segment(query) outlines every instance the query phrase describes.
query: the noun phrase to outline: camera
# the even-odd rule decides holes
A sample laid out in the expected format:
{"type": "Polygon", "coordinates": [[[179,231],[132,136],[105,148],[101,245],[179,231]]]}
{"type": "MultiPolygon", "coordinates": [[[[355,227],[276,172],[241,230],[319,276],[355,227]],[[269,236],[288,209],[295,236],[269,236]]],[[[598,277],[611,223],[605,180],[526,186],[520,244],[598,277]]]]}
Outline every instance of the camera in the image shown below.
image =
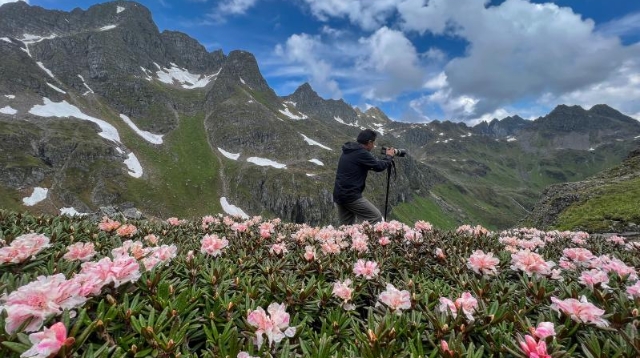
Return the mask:
{"type": "MultiPolygon", "coordinates": [[[[398,149],[394,148],[394,155],[398,157],[405,157],[408,153],[406,149],[398,149]]],[[[383,146],[381,149],[381,154],[386,155],[386,152],[388,148],[383,146]]]]}

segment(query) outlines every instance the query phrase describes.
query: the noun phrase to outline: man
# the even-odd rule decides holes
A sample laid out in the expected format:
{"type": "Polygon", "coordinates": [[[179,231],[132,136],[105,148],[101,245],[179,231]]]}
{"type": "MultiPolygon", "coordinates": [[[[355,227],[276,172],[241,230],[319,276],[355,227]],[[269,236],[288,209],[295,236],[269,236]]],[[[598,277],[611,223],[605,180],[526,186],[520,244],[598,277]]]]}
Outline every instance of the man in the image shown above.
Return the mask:
{"type": "Polygon", "coordinates": [[[373,130],[367,129],[359,133],[356,142],[347,142],[342,147],[342,154],[339,160],[333,194],[333,199],[338,209],[339,220],[342,225],[350,225],[355,223],[357,217],[359,221],[367,221],[373,224],[382,220],[382,213],[372,203],[362,196],[365,186],[368,170],[382,172],[390,166],[395,152],[395,148],[387,148],[385,158],[381,160],[376,159],[370,151],[374,148],[377,135],[373,130]]]}

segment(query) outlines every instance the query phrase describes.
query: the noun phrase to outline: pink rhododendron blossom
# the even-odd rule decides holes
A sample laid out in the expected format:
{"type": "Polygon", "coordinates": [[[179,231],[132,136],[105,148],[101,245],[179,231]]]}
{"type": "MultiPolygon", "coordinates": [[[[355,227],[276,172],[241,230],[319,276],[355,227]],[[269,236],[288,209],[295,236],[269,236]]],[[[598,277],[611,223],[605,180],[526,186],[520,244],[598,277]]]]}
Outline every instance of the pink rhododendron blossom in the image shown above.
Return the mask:
{"type": "Polygon", "coordinates": [[[305,248],[305,252],[304,257],[306,261],[311,261],[315,260],[316,256],[316,254],[315,247],[311,246],[306,246],[305,248]]]}
{"type": "Polygon", "coordinates": [[[343,300],[343,307],[348,310],[356,308],[348,303],[352,298],[353,288],[349,286],[353,283],[350,279],[347,279],[342,282],[338,281],[333,284],[333,289],[332,294],[337,297],[343,300]]]}
{"type": "Polygon", "coordinates": [[[96,253],[95,248],[93,243],[86,243],[78,242],[67,247],[67,253],[62,257],[66,260],[71,261],[79,260],[80,261],[87,261],[97,254],[96,253]]]}
{"type": "Polygon", "coordinates": [[[353,273],[357,276],[362,276],[367,279],[371,279],[375,277],[379,274],[380,270],[377,263],[373,261],[366,261],[360,258],[354,265],[353,273]]]}
{"type": "Polygon", "coordinates": [[[400,314],[402,310],[411,309],[411,302],[410,295],[409,291],[405,290],[400,291],[393,285],[389,283],[386,286],[386,290],[381,293],[378,298],[379,300],[397,313],[400,314]]]}
{"type": "Polygon", "coordinates": [[[206,234],[201,241],[201,252],[214,256],[219,256],[222,252],[222,250],[228,246],[228,240],[225,238],[220,239],[217,235],[213,234],[206,234]]]}
{"type": "Polygon", "coordinates": [[[381,236],[378,241],[381,246],[385,246],[389,244],[390,244],[391,241],[389,237],[387,236],[381,236]]]}
{"type": "Polygon", "coordinates": [[[608,243],[609,242],[611,242],[618,245],[624,245],[626,241],[625,242],[625,238],[617,235],[613,235],[607,238],[608,243]]]}
{"type": "Polygon", "coordinates": [[[518,252],[511,255],[512,259],[511,269],[515,270],[519,270],[525,272],[529,276],[535,274],[546,275],[550,275],[552,267],[555,266],[555,262],[549,261],[545,262],[541,255],[532,252],[528,250],[522,250],[518,252]]]}
{"type": "Polygon", "coordinates": [[[247,231],[248,229],[248,225],[243,223],[234,223],[231,227],[232,230],[237,232],[238,233],[242,233],[247,231]]]}
{"type": "Polygon", "coordinates": [[[276,343],[280,342],[285,337],[293,337],[296,331],[296,327],[289,327],[289,315],[286,311],[286,306],[283,304],[272,303],[267,307],[267,312],[261,307],[249,313],[247,320],[249,324],[257,328],[255,342],[257,347],[261,347],[263,342],[263,335],[266,335],[270,345],[275,342],[276,343]]]}
{"type": "Polygon", "coordinates": [[[270,254],[275,255],[279,255],[286,254],[288,251],[286,244],[282,243],[276,243],[271,246],[269,250],[270,254]]]}
{"type": "Polygon", "coordinates": [[[206,216],[205,216],[202,218],[201,227],[203,230],[207,230],[211,224],[216,224],[220,223],[220,220],[210,215],[206,216]]]}
{"type": "Polygon", "coordinates": [[[157,245],[159,241],[159,238],[154,234],[151,234],[147,235],[143,238],[145,242],[146,242],[151,245],[157,245]]]}
{"type": "Polygon", "coordinates": [[[157,248],[151,248],[148,254],[142,261],[144,266],[146,270],[150,270],[160,264],[168,265],[172,259],[176,257],[177,253],[177,247],[174,245],[163,245],[157,248]]]}
{"type": "Polygon", "coordinates": [[[595,285],[601,284],[603,288],[610,288],[606,285],[609,283],[609,278],[607,272],[601,270],[595,269],[587,271],[583,271],[578,281],[582,284],[586,286],[593,291],[595,285]]]}
{"type": "Polygon", "coordinates": [[[73,309],[85,303],[87,299],[80,295],[81,285],[71,280],[66,280],[63,274],[58,274],[51,276],[39,276],[36,280],[20,287],[8,295],[4,294],[0,299],[4,303],[0,308],[0,312],[4,308],[7,312],[7,316],[5,327],[6,332],[10,333],[14,333],[27,319],[31,318],[30,322],[25,328],[25,332],[31,332],[39,330],[46,319],[59,314],[65,309],[73,309]]]}
{"type": "Polygon", "coordinates": [[[29,341],[33,344],[31,348],[20,355],[20,357],[31,358],[47,358],[56,355],[62,346],[73,344],[74,340],[73,338],[67,338],[67,332],[66,328],[62,322],[57,322],[47,329],[46,326],[42,332],[33,333],[29,335],[29,341]]]}
{"type": "Polygon", "coordinates": [[[536,328],[535,329],[533,333],[536,337],[542,340],[543,340],[548,337],[557,335],[556,334],[554,324],[551,322],[540,322],[536,328]]]}
{"type": "Polygon", "coordinates": [[[117,235],[123,237],[131,237],[137,233],[137,227],[131,224],[124,224],[117,229],[116,232],[117,235]]]}
{"type": "Polygon", "coordinates": [[[449,299],[444,297],[440,297],[439,300],[440,304],[438,308],[439,311],[445,313],[450,313],[455,319],[457,316],[457,309],[454,302],[453,301],[449,299]]]}
{"type": "Polygon", "coordinates": [[[640,281],[637,281],[634,285],[627,287],[626,291],[629,296],[629,298],[633,299],[634,298],[640,298],[640,281]]]}
{"type": "Polygon", "coordinates": [[[574,263],[584,266],[589,266],[591,261],[596,257],[589,250],[582,248],[567,248],[563,250],[563,257],[570,259],[574,263]]]}
{"type": "Polygon", "coordinates": [[[464,292],[460,297],[455,300],[455,302],[447,298],[443,297],[439,299],[440,304],[438,308],[440,312],[450,313],[455,319],[459,310],[462,310],[465,315],[470,322],[474,321],[473,315],[478,306],[477,298],[476,300],[469,292],[464,292]]]}
{"type": "Polygon", "coordinates": [[[427,222],[420,220],[415,223],[414,227],[416,230],[420,230],[424,232],[428,232],[433,230],[433,226],[428,222],[427,222]]]}
{"type": "Polygon", "coordinates": [[[368,237],[363,234],[358,234],[352,239],[351,248],[353,250],[361,253],[368,252],[368,237]]]}
{"type": "Polygon", "coordinates": [[[106,232],[111,232],[117,229],[121,226],[121,222],[115,221],[111,219],[106,216],[104,216],[101,221],[98,225],[99,229],[106,232]]]}
{"type": "Polygon", "coordinates": [[[456,229],[456,233],[459,234],[464,234],[472,236],[477,237],[489,234],[489,230],[485,228],[480,225],[473,227],[469,225],[462,225],[456,229]]]}
{"type": "Polygon", "coordinates": [[[500,262],[498,258],[494,257],[491,252],[485,254],[482,250],[477,250],[468,258],[467,266],[471,269],[476,273],[486,275],[497,275],[497,270],[496,265],[500,262]]]}
{"type": "Polygon", "coordinates": [[[171,217],[167,219],[167,223],[168,223],[173,226],[178,226],[182,224],[184,222],[182,221],[176,217],[171,217]]]}
{"type": "Polygon", "coordinates": [[[242,351],[238,353],[237,358],[260,358],[257,356],[252,356],[248,353],[244,351],[242,351]]]}
{"type": "Polygon", "coordinates": [[[326,255],[334,254],[338,254],[341,252],[341,248],[339,244],[332,240],[331,241],[327,241],[322,243],[320,246],[321,251],[326,255]]]}
{"type": "Polygon", "coordinates": [[[37,254],[44,249],[50,247],[49,238],[41,234],[32,233],[30,234],[26,234],[19,236],[12,241],[10,245],[0,248],[0,264],[7,263],[20,263],[37,254]]]}
{"type": "Polygon", "coordinates": [[[552,304],[550,308],[560,313],[561,312],[569,316],[574,321],[585,323],[592,323],[599,327],[606,327],[610,324],[602,317],[604,315],[605,311],[588,302],[585,296],[582,296],[580,300],[577,300],[572,298],[561,300],[555,297],[551,297],[552,304]]]}
{"type": "Polygon", "coordinates": [[[405,232],[404,236],[405,242],[417,243],[421,243],[423,240],[423,235],[421,232],[410,229],[405,232]]]}
{"type": "Polygon", "coordinates": [[[537,342],[534,337],[530,336],[531,335],[526,335],[524,341],[519,342],[521,350],[523,351],[528,358],[552,358],[547,352],[547,347],[545,341],[541,340],[537,342]]]}
{"type": "Polygon", "coordinates": [[[85,273],[80,273],[73,276],[71,280],[72,281],[80,285],[79,295],[84,297],[93,296],[98,296],[101,292],[102,287],[105,285],[105,281],[102,279],[94,275],[85,273]]]}
{"type": "Polygon", "coordinates": [[[136,258],[128,256],[117,256],[119,257],[114,258],[110,271],[113,278],[114,286],[117,287],[125,283],[137,281],[141,275],[140,270],[140,266],[136,258]]]}
{"type": "Polygon", "coordinates": [[[619,277],[634,280],[638,279],[637,273],[635,268],[627,265],[619,259],[615,258],[610,259],[606,260],[599,266],[602,270],[608,273],[616,273],[619,277]]]}
{"type": "Polygon", "coordinates": [[[144,244],[140,241],[136,241],[128,240],[123,242],[122,246],[112,249],[111,253],[114,257],[123,256],[132,256],[136,258],[136,259],[140,259],[144,257],[147,253],[144,248],[144,244]]]}

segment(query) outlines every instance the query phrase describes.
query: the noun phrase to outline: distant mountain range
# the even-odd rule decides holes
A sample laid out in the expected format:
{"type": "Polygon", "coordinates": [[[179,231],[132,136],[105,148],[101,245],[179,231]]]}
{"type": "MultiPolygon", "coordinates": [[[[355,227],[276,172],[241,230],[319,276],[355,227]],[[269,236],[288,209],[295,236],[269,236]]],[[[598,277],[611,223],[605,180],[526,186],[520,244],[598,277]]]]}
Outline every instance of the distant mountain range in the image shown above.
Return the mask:
{"type": "MultiPolygon", "coordinates": [[[[337,223],[331,195],[335,171],[342,143],[354,139],[362,128],[372,128],[381,134],[378,147],[389,145],[409,150],[410,156],[396,159],[397,177],[392,178],[389,218],[407,221],[426,220],[444,228],[466,223],[502,229],[516,224],[531,212],[544,189],[551,184],[581,180],[619,164],[640,142],[640,123],[603,104],[587,110],[580,107],[559,106],[546,116],[530,121],[514,116],[473,126],[446,121],[418,124],[391,121],[378,107],[362,111],[341,100],[324,100],[305,82],[291,95],[278,97],[263,77],[254,56],[247,51],[210,52],[186,34],[170,31],[159,32],[147,8],[135,2],[115,1],[69,12],[47,10],[21,2],[0,5],[0,146],[0,208],[55,213],[62,211],[95,212],[101,207],[136,208],[150,217],[194,217],[222,212],[273,217],[316,225],[337,223]]],[[[371,175],[365,195],[383,208],[386,175],[371,175]]]]}

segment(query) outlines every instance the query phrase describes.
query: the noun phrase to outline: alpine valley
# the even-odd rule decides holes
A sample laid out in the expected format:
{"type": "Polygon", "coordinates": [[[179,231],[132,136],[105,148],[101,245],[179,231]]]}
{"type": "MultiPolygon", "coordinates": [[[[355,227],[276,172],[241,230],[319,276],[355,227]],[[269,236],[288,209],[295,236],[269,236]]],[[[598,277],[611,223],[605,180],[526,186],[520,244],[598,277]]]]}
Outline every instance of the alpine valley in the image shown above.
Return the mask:
{"type": "MultiPolygon", "coordinates": [[[[424,220],[444,229],[464,224],[480,224],[493,230],[518,225],[524,217],[543,217],[531,212],[547,186],[585,180],[620,165],[640,143],[640,122],[603,104],[587,110],[577,106],[560,105],[547,115],[531,121],[515,116],[473,126],[446,121],[417,124],[392,121],[377,107],[362,111],[341,100],[324,100],[306,82],[289,96],[278,96],[265,81],[253,54],[239,50],[210,52],[186,34],[170,31],[159,32],[148,10],[136,2],[116,1],[68,12],[46,10],[17,1],[0,7],[0,209],[55,214],[66,212],[94,213],[105,207],[140,210],[145,216],[193,218],[222,212],[279,217],[287,221],[317,225],[337,224],[337,214],[332,202],[332,187],[341,144],[354,139],[362,128],[372,128],[381,134],[377,144],[408,149],[409,156],[395,159],[397,169],[390,181],[389,218],[409,222],[424,220]]],[[[370,174],[365,195],[384,210],[387,174],[370,174]]],[[[549,218],[538,222],[551,227],[555,223],[549,218]]]]}

